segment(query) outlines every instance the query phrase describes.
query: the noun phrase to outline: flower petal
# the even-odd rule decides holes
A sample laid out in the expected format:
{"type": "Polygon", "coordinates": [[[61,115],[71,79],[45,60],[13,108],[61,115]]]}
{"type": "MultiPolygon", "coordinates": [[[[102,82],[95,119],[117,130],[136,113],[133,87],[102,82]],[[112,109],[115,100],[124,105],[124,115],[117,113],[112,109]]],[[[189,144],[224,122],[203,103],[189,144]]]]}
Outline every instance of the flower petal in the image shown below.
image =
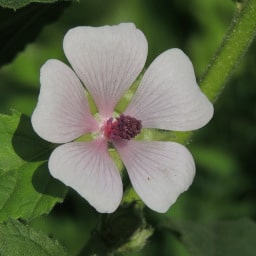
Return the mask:
{"type": "Polygon", "coordinates": [[[38,102],[32,116],[32,124],[35,131],[44,139],[56,143],[64,143],[72,140],[86,133],[94,131],[98,126],[96,121],[91,114],[89,108],[87,100],[85,95],[85,91],[82,86],[78,78],[72,70],[65,64],[57,60],[49,60],[42,66],[40,78],[41,86],[38,102]]]}
{"type": "Polygon", "coordinates": [[[157,128],[169,130],[184,131],[197,129],[203,126],[212,118],[213,112],[213,106],[204,94],[200,90],[197,84],[192,64],[188,57],[179,49],[172,49],[163,53],[155,59],[146,72],[136,93],[132,101],[124,113],[134,117],[142,121],[143,128],[157,128]]]}
{"type": "Polygon", "coordinates": [[[115,26],[93,27],[77,27],[68,31],[64,39],[64,51],[72,66],[91,94],[94,99],[99,111],[100,115],[104,117],[108,117],[112,115],[115,106],[125,91],[129,88],[141,71],[145,63],[147,55],[147,42],[142,32],[136,28],[134,24],[122,24],[115,26]]]}
{"type": "Polygon", "coordinates": [[[188,150],[182,145],[172,142],[155,142],[129,141],[125,143],[116,143],[115,145],[128,172],[132,184],[135,190],[148,207],[158,212],[166,212],[170,206],[174,203],[180,194],[189,188],[193,180],[195,172],[195,167],[193,158],[188,150]]]}
{"type": "Polygon", "coordinates": [[[49,161],[49,169],[52,176],[58,179],[68,186],[72,187],[75,190],[91,204],[98,212],[107,213],[113,212],[118,206],[122,198],[122,183],[120,175],[113,161],[108,154],[106,142],[102,140],[96,140],[91,142],[73,142],[57,147],[52,154],[49,161]]]}

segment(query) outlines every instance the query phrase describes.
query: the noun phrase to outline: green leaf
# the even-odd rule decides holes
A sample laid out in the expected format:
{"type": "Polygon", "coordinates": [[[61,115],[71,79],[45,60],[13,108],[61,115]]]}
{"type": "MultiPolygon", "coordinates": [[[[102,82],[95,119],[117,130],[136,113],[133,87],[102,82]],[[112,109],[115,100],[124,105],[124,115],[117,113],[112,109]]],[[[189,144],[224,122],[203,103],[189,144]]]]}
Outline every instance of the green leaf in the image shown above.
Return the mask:
{"type": "MultiPolygon", "coordinates": [[[[58,1],[60,0],[0,0],[0,6],[8,8],[11,8],[15,10],[25,6],[29,4],[37,2],[38,3],[53,3],[58,1]]],[[[65,0],[67,1],[69,0],[65,0]]]]}
{"type": "Polygon", "coordinates": [[[43,140],[36,135],[30,123],[30,119],[26,116],[17,112],[13,112],[11,116],[5,115],[0,114],[0,141],[1,145],[0,150],[0,169],[3,169],[5,171],[11,170],[19,167],[27,162],[37,161],[42,160],[46,160],[50,154],[51,148],[51,144],[43,140]]]}
{"type": "Polygon", "coordinates": [[[256,233],[256,223],[248,219],[243,219],[235,221],[222,221],[208,224],[204,224],[192,222],[184,221],[185,222],[179,221],[175,222],[167,221],[161,226],[165,228],[169,231],[174,232],[178,236],[188,249],[192,256],[225,256],[229,255],[236,256],[254,256],[256,251],[256,245],[255,241],[256,233]]]}
{"type": "Polygon", "coordinates": [[[18,256],[22,255],[31,256],[62,256],[67,255],[66,250],[56,241],[51,239],[41,232],[37,232],[31,228],[27,225],[24,225],[18,221],[10,220],[0,225],[0,255],[7,256],[18,256]]]}
{"type": "MultiPolygon", "coordinates": [[[[54,21],[59,17],[62,12],[69,4],[68,2],[58,2],[54,4],[32,4],[26,7],[16,11],[0,8],[0,66],[6,64],[12,60],[16,55],[19,51],[23,50],[27,43],[32,42],[37,36],[45,25],[50,23],[54,21]]],[[[0,5],[9,3],[14,1],[0,0],[0,5]]],[[[14,2],[20,3],[24,2],[18,0],[14,2]]]]}
{"type": "Polygon", "coordinates": [[[44,141],[37,136],[33,130],[29,118],[18,113],[14,112],[12,116],[0,115],[0,166],[0,222],[10,218],[22,218],[28,220],[35,218],[50,211],[57,202],[62,202],[66,191],[66,187],[51,177],[48,170],[46,162],[52,150],[52,145],[44,141]]]}

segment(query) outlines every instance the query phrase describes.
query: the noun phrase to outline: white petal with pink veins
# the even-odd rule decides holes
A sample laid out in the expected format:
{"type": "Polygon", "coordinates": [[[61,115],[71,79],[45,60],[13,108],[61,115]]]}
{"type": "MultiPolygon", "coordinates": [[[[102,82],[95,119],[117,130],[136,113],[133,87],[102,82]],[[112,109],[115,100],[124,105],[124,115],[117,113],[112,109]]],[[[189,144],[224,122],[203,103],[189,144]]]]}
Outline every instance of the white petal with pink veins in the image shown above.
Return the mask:
{"type": "Polygon", "coordinates": [[[113,161],[108,154],[106,142],[102,140],[96,140],[91,142],[73,142],[57,147],[52,154],[49,161],[49,169],[52,176],[58,179],[68,186],[72,187],[75,190],[83,197],[99,212],[106,213],[110,213],[116,210],[116,209],[120,203],[122,196],[122,181],[118,170],[113,161]]]}
{"type": "Polygon", "coordinates": [[[170,130],[184,131],[197,129],[203,126],[212,118],[213,112],[213,107],[209,100],[201,91],[197,84],[192,64],[188,57],[179,49],[172,49],[164,52],[156,58],[145,73],[143,78],[135,95],[125,112],[125,114],[135,117],[139,120],[141,120],[144,128],[156,128],[170,130]]]}
{"type": "Polygon", "coordinates": [[[147,55],[147,42],[142,32],[136,28],[134,24],[124,24],[126,23],[115,26],[93,27],[77,27],[68,31],[64,39],[64,51],[73,68],[89,91],[93,97],[98,108],[101,116],[106,117],[111,116],[115,106],[125,91],[129,88],[141,71],[145,63],[147,55]]]}
{"type": "Polygon", "coordinates": [[[115,145],[127,170],[132,184],[135,190],[147,206],[152,209],[159,212],[166,212],[175,201],[180,194],[188,189],[192,182],[195,174],[195,167],[193,158],[188,150],[182,145],[172,142],[154,142],[132,141],[128,141],[123,143],[115,143],[115,145]]]}
{"type": "Polygon", "coordinates": [[[32,115],[32,124],[34,129],[39,135],[41,137],[51,142],[58,143],[64,143],[72,140],[86,133],[94,131],[98,128],[98,124],[93,117],[90,112],[84,89],[75,73],[65,64],[57,60],[50,60],[45,63],[41,69],[40,79],[41,85],[38,103],[32,115]]]}

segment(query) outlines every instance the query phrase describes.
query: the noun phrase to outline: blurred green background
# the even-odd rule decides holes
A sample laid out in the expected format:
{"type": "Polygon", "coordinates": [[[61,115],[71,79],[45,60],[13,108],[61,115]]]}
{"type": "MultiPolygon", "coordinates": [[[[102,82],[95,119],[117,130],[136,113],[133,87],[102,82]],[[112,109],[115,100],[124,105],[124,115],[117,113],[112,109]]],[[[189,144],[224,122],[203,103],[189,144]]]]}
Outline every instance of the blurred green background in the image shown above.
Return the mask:
{"type": "MultiPolygon", "coordinates": [[[[80,0],[80,3],[75,2],[65,9],[59,20],[52,24],[45,27],[34,42],[30,44],[16,58],[12,63],[5,66],[0,70],[0,113],[10,114],[10,109],[15,109],[30,116],[36,104],[39,91],[39,69],[45,61],[52,58],[56,58],[67,62],[62,49],[62,40],[68,29],[80,25],[100,26],[107,24],[117,24],[123,22],[132,22],[143,31],[148,40],[149,46],[148,66],[156,56],[166,49],[177,47],[182,49],[192,60],[198,80],[199,81],[220,43],[232,19],[235,9],[235,3],[230,0],[195,0],[191,1],[181,0],[111,0],[107,1],[95,0],[80,0]]],[[[239,64],[237,68],[217,102],[213,119],[208,125],[197,132],[192,141],[188,146],[195,158],[197,169],[197,174],[194,182],[189,192],[183,194],[166,215],[178,219],[197,220],[203,222],[214,220],[233,219],[244,217],[256,218],[256,188],[255,184],[256,176],[255,160],[256,144],[256,74],[255,70],[256,62],[256,42],[252,46],[239,64]]],[[[70,190],[63,204],[56,206],[50,215],[34,221],[33,225],[51,235],[67,247],[71,255],[76,255],[85,244],[99,218],[99,214],[74,192],[70,190]]],[[[142,252],[133,255],[160,255],[164,256],[175,255],[189,255],[178,241],[172,236],[157,231],[142,252]]],[[[148,210],[147,214],[152,222],[156,221],[159,215],[148,210]]]]}

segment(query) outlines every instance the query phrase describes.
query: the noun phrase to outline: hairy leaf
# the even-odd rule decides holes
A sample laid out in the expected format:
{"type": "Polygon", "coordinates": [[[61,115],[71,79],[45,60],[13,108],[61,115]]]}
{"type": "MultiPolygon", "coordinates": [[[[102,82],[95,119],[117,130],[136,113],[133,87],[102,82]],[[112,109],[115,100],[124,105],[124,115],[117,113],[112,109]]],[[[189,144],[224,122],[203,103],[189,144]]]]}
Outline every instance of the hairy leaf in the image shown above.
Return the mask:
{"type": "Polygon", "coordinates": [[[37,232],[31,228],[27,225],[24,225],[18,221],[12,220],[8,220],[7,222],[0,224],[0,255],[7,256],[18,256],[22,255],[31,256],[63,256],[67,255],[66,250],[55,240],[51,239],[41,232],[37,232]]]}
{"type": "MultiPolygon", "coordinates": [[[[31,3],[36,3],[34,2],[41,3],[53,3],[58,1],[60,0],[0,0],[0,6],[8,8],[16,9],[15,10],[25,6],[31,3]]],[[[69,0],[65,0],[67,1],[69,0]]]]}
{"type": "Polygon", "coordinates": [[[46,162],[52,149],[52,145],[40,139],[34,132],[30,123],[30,118],[15,112],[12,116],[0,115],[0,166],[0,222],[9,218],[22,218],[28,220],[35,218],[43,214],[48,213],[57,202],[62,202],[64,196],[67,188],[51,177],[48,171],[46,162]]]}
{"type": "MultiPolygon", "coordinates": [[[[56,20],[60,15],[65,7],[67,7],[69,3],[67,2],[57,2],[53,4],[32,4],[26,7],[16,11],[0,8],[0,66],[6,64],[12,60],[16,55],[19,51],[23,50],[27,43],[33,42],[37,36],[45,25],[50,23],[56,20]]],[[[0,5],[4,3],[6,4],[13,1],[0,0],[0,5]]],[[[14,2],[24,2],[18,0],[14,2]]]]}

